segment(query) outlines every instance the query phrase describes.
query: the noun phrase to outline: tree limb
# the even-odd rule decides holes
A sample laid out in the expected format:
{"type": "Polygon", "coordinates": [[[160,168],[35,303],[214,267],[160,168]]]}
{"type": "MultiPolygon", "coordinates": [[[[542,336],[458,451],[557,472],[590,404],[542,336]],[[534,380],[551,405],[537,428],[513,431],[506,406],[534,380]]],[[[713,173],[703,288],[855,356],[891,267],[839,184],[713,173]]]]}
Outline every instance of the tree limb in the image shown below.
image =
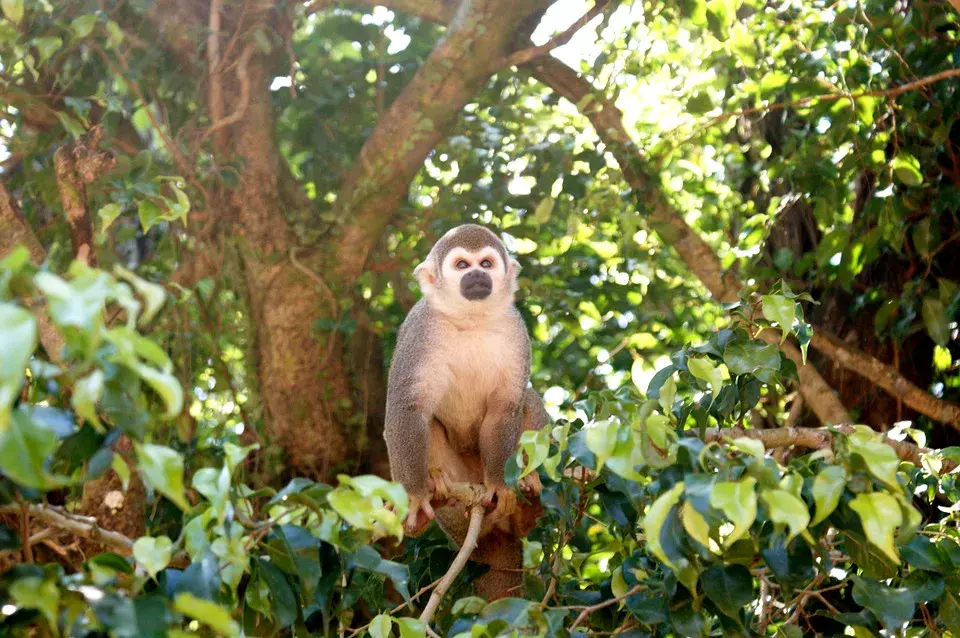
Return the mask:
{"type": "MultiPolygon", "coordinates": [[[[808,449],[820,449],[832,447],[833,441],[833,433],[830,429],[820,428],[807,428],[785,427],[768,429],[720,428],[708,428],[704,437],[704,442],[718,442],[728,438],[731,439],[744,437],[761,441],[767,449],[787,448],[793,446],[808,449]]],[[[898,441],[883,435],[882,440],[896,452],[901,461],[909,462],[920,467],[922,454],[936,453],[936,450],[922,447],[903,441],[898,441]]],[[[851,434],[856,430],[850,425],[833,426],[831,429],[844,434],[851,434]]],[[[945,459],[943,465],[944,473],[958,466],[955,462],[945,459]]],[[[694,430],[684,432],[686,436],[697,437],[698,433],[694,430]]]]}
{"type": "Polygon", "coordinates": [[[386,8],[431,22],[447,24],[452,18],[457,8],[456,2],[441,0],[343,0],[315,0],[304,7],[306,15],[308,15],[342,4],[360,8],[372,9],[378,6],[382,6],[386,8]]]}
{"type": "MultiPolygon", "coordinates": [[[[665,243],[671,245],[718,302],[736,301],[742,285],[736,273],[731,270],[725,271],[717,254],[686,221],[681,213],[670,205],[652,172],[645,167],[639,151],[623,125],[623,115],[612,101],[596,93],[588,82],[560,61],[550,58],[540,58],[532,66],[534,76],[557,93],[579,107],[592,124],[600,138],[619,164],[622,172],[646,212],[649,224],[663,239],[665,243]]],[[[797,365],[800,382],[800,390],[808,404],[823,424],[832,424],[851,422],[850,416],[833,390],[811,364],[805,364],[798,349],[788,342],[781,346],[782,351],[797,365]]],[[[760,333],[760,338],[775,343],[779,340],[772,330],[760,333]]]]}
{"type": "Polygon", "coordinates": [[[103,127],[97,126],[74,143],[63,146],[54,153],[54,164],[56,179],[69,229],[74,257],[90,266],[95,266],[97,262],[94,243],[94,231],[92,218],[87,208],[85,185],[93,182],[114,166],[116,160],[111,154],[98,149],[103,136],[103,127]]]}
{"type": "Polygon", "coordinates": [[[457,555],[439,584],[433,592],[419,619],[425,626],[429,624],[436,610],[449,589],[466,564],[470,556],[476,548],[481,525],[485,511],[483,505],[479,503],[471,505],[470,514],[470,519],[466,537],[457,555]]]}
{"type": "Polygon", "coordinates": [[[335,259],[331,266],[338,280],[349,286],[360,275],[368,257],[397,209],[407,196],[410,182],[421,168],[426,157],[448,133],[464,107],[484,85],[499,61],[510,50],[517,27],[545,0],[463,0],[449,24],[445,35],[410,82],[403,90],[376,125],[340,188],[334,212],[335,218],[349,220],[342,229],[335,259]]]}
{"type": "Polygon", "coordinates": [[[544,44],[520,50],[508,56],[499,65],[503,67],[521,66],[529,63],[538,58],[546,55],[553,50],[567,44],[574,36],[578,32],[602,13],[609,3],[609,0],[596,0],[594,6],[564,31],[544,44]]]}
{"type": "Polygon", "coordinates": [[[815,332],[810,345],[815,349],[849,370],[871,381],[918,412],[932,419],[950,425],[960,431],[960,406],[941,400],[912,383],[895,368],[876,359],[853,346],[843,342],[838,338],[818,328],[815,332]]]}
{"type": "MultiPolygon", "coordinates": [[[[32,261],[38,265],[46,259],[45,251],[24,217],[19,206],[3,180],[0,180],[0,240],[0,258],[6,257],[15,248],[22,245],[27,249],[32,261]]],[[[38,325],[40,340],[49,359],[54,362],[58,361],[65,345],[65,340],[38,302],[28,301],[24,302],[33,313],[38,325]]]]}
{"type": "MultiPolygon", "coordinates": [[[[28,512],[32,517],[41,520],[48,525],[65,531],[77,536],[93,540],[125,556],[132,556],[133,540],[123,535],[100,527],[95,518],[78,516],[59,511],[46,506],[35,504],[28,504],[28,512]]],[[[21,514],[21,506],[17,503],[11,503],[0,507],[0,514],[21,514]]]]}

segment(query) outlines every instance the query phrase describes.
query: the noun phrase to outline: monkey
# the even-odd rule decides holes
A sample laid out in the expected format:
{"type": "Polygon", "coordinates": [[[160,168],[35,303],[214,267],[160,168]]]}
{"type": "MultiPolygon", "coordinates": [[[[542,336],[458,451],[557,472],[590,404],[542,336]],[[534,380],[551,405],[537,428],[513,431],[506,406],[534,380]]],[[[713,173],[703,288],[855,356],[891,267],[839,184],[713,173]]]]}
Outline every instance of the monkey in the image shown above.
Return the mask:
{"type": "Polygon", "coordinates": [[[401,326],[388,374],[387,397],[384,433],[393,480],[404,484],[410,503],[404,529],[415,536],[434,518],[459,545],[467,533],[463,505],[453,502],[435,510],[430,502],[445,504],[449,484],[463,482],[485,485],[484,505],[488,508],[479,536],[490,541],[481,543],[473,559],[513,572],[496,577],[490,591],[506,580],[519,579],[520,537],[529,532],[539,513],[540,482],[535,472],[524,477],[518,486],[529,501],[521,506],[514,491],[505,484],[504,465],[515,452],[523,429],[538,430],[550,421],[539,394],[528,386],[531,356],[529,335],[514,302],[520,268],[496,234],[481,225],[465,224],[453,228],[437,241],[424,261],[413,270],[424,296],[414,305],[401,326]]]}

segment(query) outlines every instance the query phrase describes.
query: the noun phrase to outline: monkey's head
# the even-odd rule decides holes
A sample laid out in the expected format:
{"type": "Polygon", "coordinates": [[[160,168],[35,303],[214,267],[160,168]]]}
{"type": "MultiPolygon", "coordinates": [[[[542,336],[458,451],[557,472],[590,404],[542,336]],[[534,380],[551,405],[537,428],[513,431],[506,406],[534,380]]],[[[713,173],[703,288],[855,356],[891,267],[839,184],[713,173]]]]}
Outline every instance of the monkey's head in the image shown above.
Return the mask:
{"type": "Polygon", "coordinates": [[[486,228],[475,224],[465,224],[450,230],[435,244],[427,258],[413,271],[429,303],[438,310],[459,314],[482,312],[501,308],[505,305],[512,304],[517,287],[517,277],[520,267],[517,261],[509,257],[503,244],[498,236],[486,228]]]}

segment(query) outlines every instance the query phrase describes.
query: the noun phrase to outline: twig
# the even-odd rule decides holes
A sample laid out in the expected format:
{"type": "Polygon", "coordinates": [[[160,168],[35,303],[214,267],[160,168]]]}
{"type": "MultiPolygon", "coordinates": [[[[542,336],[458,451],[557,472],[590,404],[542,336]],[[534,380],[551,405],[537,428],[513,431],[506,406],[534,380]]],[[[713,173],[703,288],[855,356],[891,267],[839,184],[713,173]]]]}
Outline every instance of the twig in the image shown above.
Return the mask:
{"type": "MultiPolygon", "coordinates": [[[[797,106],[804,107],[815,101],[822,101],[826,102],[847,99],[853,101],[866,97],[879,97],[894,98],[906,93],[934,83],[960,76],[960,69],[949,69],[930,76],[918,79],[887,90],[866,91],[855,93],[844,92],[823,94],[770,104],[765,106],[748,108],[723,113],[712,118],[705,123],[696,125],[698,130],[703,130],[729,118],[781,110],[797,106]]],[[[951,2],[960,2],[960,0],[951,0],[951,2]]]]}
{"type": "Polygon", "coordinates": [[[466,536],[457,555],[437,587],[433,592],[419,619],[425,626],[429,626],[430,621],[443,598],[465,565],[476,546],[485,510],[481,503],[471,505],[470,514],[470,520],[466,536]]]}
{"type": "Polygon", "coordinates": [[[503,67],[522,66],[542,56],[546,55],[551,51],[567,44],[577,32],[588,24],[604,10],[609,3],[609,0],[596,0],[594,6],[564,31],[544,44],[520,50],[508,56],[502,60],[499,66],[503,67]]]}
{"type": "MultiPolygon", "coordinates": [[[[443,577],[441,577],[417,591],[410,599],[390,610],[388,613],[392,616],[409,606],[423,594],[435,588],[441,582],[443,577]]],[[[352,638],[363,631],[369,628],[373,621],[353,630],[348,634],[346,638],[352,638]]]]}
{"type": "Polygon", "coordinates": [[[127,556],[132,555],[133,541],[124,535],[119,533],[103,529],[98,526],[95,518],[71,516],[41,505],[24,503],[22,509],[20,504],[12,503],[0,507],[0,514],[8,514],[17,513],[23,516],[30,515],[50,525],[84,538],[95,540],[127,556]]]}
{"type": "Polygon", "coordinates": [[[245,115],[250,99],[250,83],[247,71],[248,64],[254,53],[254,48],[252,44],[248,44],[242,52],[236,69],[236,73],[240,86],[240,95],[235,109],[230,115],[217,119],[204,133],[197,145],[199,147],[214,133],[241,120],[245,115]]]}
{"type": "Polygon", "coordinates": [[[570,633],[577,627],[591,614],[596,611],[618,603],[622,600],[648,588],[646,586],[638,584],[619,596],[601,602],[596,604],[584,607],[569,629],[570,633]]]}

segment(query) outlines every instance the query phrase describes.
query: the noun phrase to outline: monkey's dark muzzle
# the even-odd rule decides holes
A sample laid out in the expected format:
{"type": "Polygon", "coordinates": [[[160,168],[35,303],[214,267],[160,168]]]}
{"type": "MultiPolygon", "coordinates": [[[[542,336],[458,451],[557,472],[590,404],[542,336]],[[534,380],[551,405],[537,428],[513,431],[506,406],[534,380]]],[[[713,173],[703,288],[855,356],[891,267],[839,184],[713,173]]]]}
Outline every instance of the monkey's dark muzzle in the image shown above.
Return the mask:
{"type": "Polygon", "coordinates": [[[460,282],[460,288],[462,296],[468,300],[483,300],[492,294],[493,284],[491,277],[485,272],[478,270],[473,270],[464,275],[460,282]]]}

